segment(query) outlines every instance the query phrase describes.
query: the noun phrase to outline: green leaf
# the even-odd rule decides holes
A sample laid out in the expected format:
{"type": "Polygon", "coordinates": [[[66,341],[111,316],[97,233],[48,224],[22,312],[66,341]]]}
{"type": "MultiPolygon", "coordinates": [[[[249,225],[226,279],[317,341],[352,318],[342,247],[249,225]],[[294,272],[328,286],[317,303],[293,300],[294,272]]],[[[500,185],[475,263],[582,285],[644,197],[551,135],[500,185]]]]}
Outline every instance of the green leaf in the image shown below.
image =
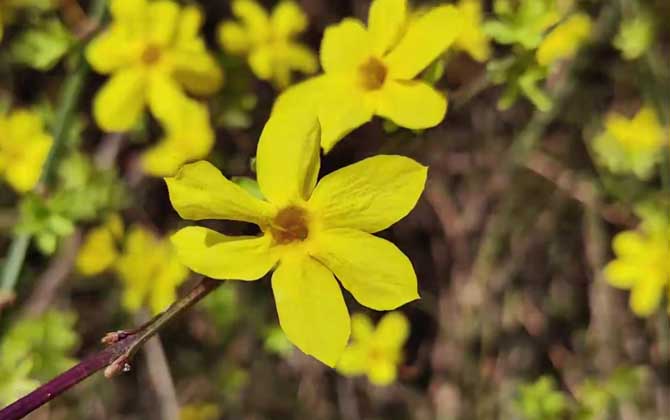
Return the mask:
{"type": "Polygon", "coordinates": [[[57,17],[43,20],[38,27],[34,27],[27,29],[18,35],[10,45],[10,54],[14,61],[42,71],[49,70],[55,66],[74,44],[74,39],[57,17]]]}

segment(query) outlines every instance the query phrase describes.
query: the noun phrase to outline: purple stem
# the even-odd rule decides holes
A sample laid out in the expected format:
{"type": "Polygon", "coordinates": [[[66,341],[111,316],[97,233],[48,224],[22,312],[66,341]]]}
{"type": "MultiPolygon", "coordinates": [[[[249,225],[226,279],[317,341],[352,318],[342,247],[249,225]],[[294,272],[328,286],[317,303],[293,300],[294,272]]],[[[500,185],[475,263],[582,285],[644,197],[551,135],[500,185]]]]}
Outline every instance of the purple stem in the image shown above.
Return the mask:
{"type": "Polygon", "coordinates": [[[219,286],[223,282],[206,278],[204,278],[185,296],[174,303],[164,312],[158,315],[146,324],[101,351],[86,358],[77,365],[66,371],[0,411],[0,420],[15,420],[20,419],[93,374],[113,364],[117,366],[111,366],[119,369],[112,370],[112,374],[122,367],[118,366],[128,360],[141,345],[177,315],[187,309],[219,286]]]}

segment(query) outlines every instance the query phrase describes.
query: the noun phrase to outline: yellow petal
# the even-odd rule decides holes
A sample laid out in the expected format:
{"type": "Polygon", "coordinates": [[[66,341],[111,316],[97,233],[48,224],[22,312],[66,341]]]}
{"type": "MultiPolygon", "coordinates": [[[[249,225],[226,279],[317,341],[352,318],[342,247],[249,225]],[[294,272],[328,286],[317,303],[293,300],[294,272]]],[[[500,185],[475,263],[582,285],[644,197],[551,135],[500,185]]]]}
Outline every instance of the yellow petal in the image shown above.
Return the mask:
{"type": "Polygon", "coordinates": [[[647,276],[640,279],[633,287],[631,291],[630,302],[630,306],[634,313],[639,316],[644,317],[652,315],[660,305],[663,294],[663,290],[666,283],[663,278],[659,278],[654,276],[647,276]]]}
{"type": "Polygon", "coordinates": [[[306,354],[311,355],[329,366],[334,367],[343,352],[350,334],[350,318],[339,285],[329,270],[318,262],[306,256],[295,256],[281,261],[272,278],[272,285],[281,327],[291,342],[306,354]]]}
{"type": "Polygon", "coordinates": [[[154,0],[149,3],[147,13],[148,18],[147,21],[146,36],[148,41],[155,45],[166,46],[171,42],[176,32],[178,21],[180,14],[180,8],[178,4],[172,1],[166,0],[154,0]]]}
{"type": "Polygon", "coordinates": [[[625,231],[616,235],[612,243],[615,252],[617,256],[624,256],[637,257],[647,252],[647,246],[645,243],[645,239],[640,232],[634,231],[625,231]]]}
{"type": "Polygon", "coordinates": [[[274,60],[274,47],[270,45],[265,45],[253,50],[248,59],[249,65],[253,73],[262,80],[268,80],[272,77],[275,65],[274,60]]]}
{"type": "Polygon", "coordinates": [[[306,74],[314,74],[318,69],[318,61],[316,56],[312,50],[300,44],[295,43],[291,43],[286,46],[285,57],[285,61],[291,69],[294,69],[306,74]]]}
{"type": "Polygon", "coordinates": [[[454,41],[461,31],[462,25],[460,14],[456,8],[450,5],[434,7],[410,24],[406,32],[396,47],[386,56],[385,61],[389,67],[389,77],[396,79],[412,79],[443,53],[454,41]]]}
{"type": "Polygon", "coordinates": [[[402,347],[408,338],[410,325],[406,317],[400,312],[396,312],[387,313],[380,321],[375,332],[375,341],[382,344],[386,347],[391,348],[398,349],[402,347]]]}
{"type": "Polygon", "coordinates": [[[165,253],[166,258],[154,280],[154,286],[151,290],[148,297],[148,305],[154,315],[158,314],[166,309],[177,299],[177,289],[179,285],[185,281],[189,273],[188,269],[177,260],[169,251],[165,253]]]}
{"type": "Polygon", "coordinates": [[[409,259],[393,244],[386,240],[358,230],[341,228],[323,231],[318,234],[318,245],[314,246],[313,255],[333,272],[348,291],[363,305],[376,310],[391,310],[418,298],[416,275],[409,259]]]}
{"type": "Polygon", "coordinates": [[[484,62],[489,58],[491,51],[489,37],[483,30],[483,20],[482,5],[480,0],[460,0],[458,6],[459,11],[461,11],[463,20],[463,28],[461,33],[455,41],[455,47],[468,53],[475,61],[484,62]]]}
{"type": "Polygon", "coordinates": [[[285,109],[273,113],[265,126],[258,144],[256,163],[258,183],[264,196],[275,205],[281,206],[308,199],[316,183],[320,165],[319,146],[320,132],[318,122],[312,119],[305,118],[301,113],[285,109]]]}
{"type": "Polygon", "coordinates": [[[97,123],[104,131],[128,131],[137,123],[142,113],[145,102],[146,77],[142,69],[133,67],[116,72],[98,92],[94,100],[94,115],[97,123]]]}
{"type": "Polygon", "coordinates": [[[230,237],[202,227],[186,227],[171,236],[171,240],[176,249],[179,260],[193,271],[215,279],[228,280],[256,280],[262,277],[271,270],[278,260],[276,253],[271,252],[271,237],[267,236],[257,237],[230,237]]]}
{"type": "Polygon", "coordinates": [[[615,260],[608,263],[605,267],[603,272],[606,280],[612,286],[623,289],[631,289],[640,277],[640,267],[628,261],[620,260],[615,260]]]}
{"type": "Polygon", "coordinates": [[[395,81],[391,80],[385,84],[380,94],[377,114],[387,118],[400,126],[412,129],[420,129],[432,127],[440,123],[446,114],[447,104],[446,98],[432,87],[422,81],[395,81]]]}
{"type": "Polygon", "coordinates": [[[365,373],[368,368],[369,362],[368,353],[368,349],[366,345],[357,343],[354,343],[345,348],[337,364],[336,368],[338,372],[346,376],[356,376],[365,373]]]}
{"type": "Polygon", "coordinates": [[[174,61],[174,69],[172,75],[187,91],[195,95],[209,95],[219,90],[223,84],[224,79],[222,70],[214,58],[207,51],[188,51],[180,50],[173,55],[174,61]]]}
{"type": "Polygon", "coordinates": [[[360,21],[352,18],[347,18],[338,24],[332,25],[326,28],[322,40],[320,51],[321,64],[325,72],[352,72],[357,71],[358,66],[364,62],[370,57],[372,50],[372,46],[370,37],[366,29],[360,21]]]}
{"type": "Polygon", "coordinates": [[[110,8],[111,14],[115,21],[120,21],[123,23],[130,20],[138,20],[145,11],[148,4],[147,0],[110,0],[110,8]]]}
{"type": "Polygon", "coordinates": [[[424,188],[427,174],[426,167],[409,158],[402,156],[379,155],[361,161],[338,170],[321,179],[314,191],[308,205],[317,213],[327,228],[342,227],[358,229],[369,232],[375,232],[385,229],[408,214],[415,205],[424,188]]]}
{"type": "Polygon", "coordinates": [[[340,80],[331,80],[327,77],[321,85],[321,95],[318,107],[318,116],[321,127],[321,145],[325,153],[329,152],[342,138],[358,127],[371,120],[374,113],[374,107],[361,90],[355,88],[353,84],[340,80]]]}
{"type": "Polygon", "coordinates": [[[373,363],[369,366],[368,374],[368,378],[373,385],[382,386],[386,386],[394,382],[397,376],[397,368],[394,363],[384,360],[380,360],[373,363]]]}
{"type": "Polygon", "coordinates": [[[254,197],[242,188],[225,178],[218,169],[208,162],[203,161],[184,165],[174,177],[165,178],[167,185],[172,205],[182,218],[191,220],[214,219],[222,219],[244,221],[263,225],[273,212],[269,204],[254,197]]]}
{"type": "Polygon", "coordinates": [[[402,33],[407,17],[407,0],[374,0],[370,7],[368,19],[368,26],[375,54],[381,56],[397,42],[402,33]]]}
{"type": "Polygon", "coordinates": [[[235,22],[227,21],[221,24],[218,29],[218,41],[226,52],[233,54],[240,55],[248,51],[251,45],[250,37],[245,28],[241,25],[235,22]]]}
{"type": "Polygon", "coordinates": [[[160,73],[153,73],[148,77],[147,100],[151,109],[152,114],[164,125],[172,123],[182,119],[180,117],[184,111],[183,107],[191,101],[181,90],[178,84],[170,76],[160,73]]]}
{"type": "Polygon", "coordinates": [[[365,341],[372,337],[374,331],[374,327],[371,320],[367,315],[360,313],[355,313],[351,318],[351,328],[352,338],[357,341],[365,341]]]}
{"type": "Polygon", "coordinates": [[[588,15],[581,13],[576,13],[571,16],[564,22],[560,24],[549,33],[544,39],[536,51],[537,60],[541,65],[548,66],[559,60],[572,57],[591,32],[591,21],[588,15]]]}
{"type": "Polygon", "coordinates": [[[117,245],[112,232],[104,226],[93,229],[87,234],[77,256],[76,262],[76,266],[79,272],[86,276],[91,276],[96,275],[104,271],[110,267],[118,257],[117,245]]]}
{"type": "Polygon", "coordinates": [[[304,118],[309,119],[318,119],[318,106],[322,96],[323,88],[327,81],[324,76],[316,76],[290,87],[286,90],[276,99],[271,113],[288,112],[298,112],[302,113],[304,118]]]}
{"type": "Polygon", "coordinates": [[[270,33],[270,20],[266,11],[257,2],[250,0],[233,0],[232,7],[233,14],[239,18],[243,23],[252,39],[256,42],[267,39],[270,33]]]}
{"type": "Polygon", "coordinates": [[[126,40],[121,31],[110,28],[96,36],[87,46],[85,51],[86,59],[94,70],[99,73],[108,74],[129,64],[132,60],[132,56],[126,46],[126,40]]]}
{"type": "Polygon", "coordinates": [[[271,18],[271,23],[274,35],[281,38],[289,37],[301,33],[306,29],[308,22],[307,17],[300,7],[293,1],[287,0],[282,0],[273,10],[271,18]]]}

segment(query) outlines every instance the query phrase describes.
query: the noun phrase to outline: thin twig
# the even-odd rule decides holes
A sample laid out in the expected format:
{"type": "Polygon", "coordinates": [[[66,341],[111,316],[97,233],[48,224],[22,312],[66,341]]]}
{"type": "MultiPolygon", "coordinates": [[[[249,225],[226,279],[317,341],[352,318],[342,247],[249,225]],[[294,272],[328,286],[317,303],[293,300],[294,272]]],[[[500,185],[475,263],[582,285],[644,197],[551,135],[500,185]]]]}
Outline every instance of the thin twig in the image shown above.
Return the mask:
{"type": "Polygon", "coordinates": [[[124,334],[116,333],[117,340],[112,343],[107,335],[103,341],[110,344],[107,348],[85,359],[78,364],[0,411],[0,420],[18,420],[61,394],[83,380],[95,373],[104,369],[105,376],[109,378],[128,370],[130,361],[143,344],[162,329],[166,324],[221,285],[222,281],[204,278],[185,296],[171,305],[166,311],[158,315],[138,330],[129,332],[124,334]]]}

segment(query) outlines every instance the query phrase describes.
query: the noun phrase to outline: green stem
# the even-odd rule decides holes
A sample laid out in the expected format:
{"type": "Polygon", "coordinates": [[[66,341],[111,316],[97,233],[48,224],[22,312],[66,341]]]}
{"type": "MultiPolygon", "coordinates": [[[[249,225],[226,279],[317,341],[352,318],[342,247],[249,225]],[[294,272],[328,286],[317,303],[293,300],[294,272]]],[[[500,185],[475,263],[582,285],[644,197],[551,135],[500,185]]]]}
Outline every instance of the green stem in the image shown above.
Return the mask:
{"type": "MultiPolygon", "coordinates": [[[[36,191],[44,191],[52,185],[55,175],[58,161],[65,146],[68,131],[70,127],[87,77],[90,71],[84,57],[84,44],[78,48],[76,60],[76,69],[65,80],[61,98],[58,109],[58,114],[53,129],[53,142],[42,168],[41,174],[36,191]]],[[[12,295],[25,260],[31,235],[26,233],[19,233],[12,240],[0,280],[0,293],[6,295],[12,295]]],[[[90,15],[92,20],[101,21],[106,7],[106,0],[95,0],[91,6],[90,15]]]]}

